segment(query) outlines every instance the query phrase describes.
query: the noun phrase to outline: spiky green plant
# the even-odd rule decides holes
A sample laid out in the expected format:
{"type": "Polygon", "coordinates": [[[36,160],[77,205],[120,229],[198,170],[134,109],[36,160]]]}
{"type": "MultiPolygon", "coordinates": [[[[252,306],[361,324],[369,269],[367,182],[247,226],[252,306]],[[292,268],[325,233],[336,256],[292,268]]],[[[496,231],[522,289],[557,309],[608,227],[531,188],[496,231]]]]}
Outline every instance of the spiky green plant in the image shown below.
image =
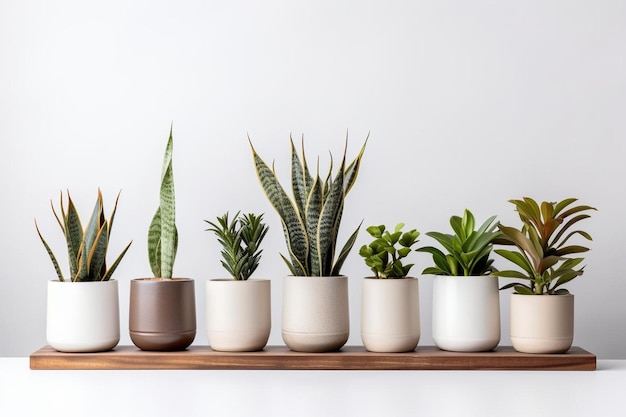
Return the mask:
{"type": "Polygon", "coordinates": [[[260,249],[260,245],[269,228],[263,223],[263,214],[257,216],[253,213],[241,215],[238,211],[231,222],[229,219],[229,212],[217,218],[217,222],[205,220],[211,227],[206,231],[213,231],[222,247],[221,253],[222,257],[221,264],[231,275],[236,280],[248,280],[257,268],[261,259],[262,249],[260,249]]]}
{"type": "Polygon", "coordinates": [[[522,271],[514,270],[500,271],[495,274],[502,277],[525,280],[504,285],[501,289],[513,288],[516,293],[530,295],[555,294],[568,294],[569,290],[559,287],[584,273],[584,267],[577,268],[584,259],[583,257],[570,257],[569,255],[587,252],[589,248],[579,245],[566,245],[570,238],[578,234],[591,242],[590,234],[581,230],[569,230],[578,222],[591,216],[585,213],[596,208],[586,205],[571,206],[578,199],[570,198],[557,202],[542,202],[540,206],[534,199],[524,196],[522,200],[509,200],[514,204],[522,222],[521,230],[501,225],[499,227],[511,244],[517,246],[517,251],[496,248],[495,252],[519,267],[522,271]]]}
{"type": "Polygon", "coordinates": [[[164,156],[161,179],[160,192],[160,199],[159,206],[153,218],[149,228],[148,237],[148,251],[150,266],[155,277],[159,278],[168,279],[172,279],[172,272],[177,250],[178,240],[178,234],[175,222],[175,194],[172,162],[173,150],[173,143],[172,126],[171,128],[164,156]]]}
{"type": "Polygon", "coordinates": [[[358,156],[346,167],[347,140],[340,166],[333,179],[332,174],[332,154],[329,172],[323,181],[319,174],[319,163],[315,178],[310,173],[302,146],[302,160],[298,156],[292,139],[290,137],[292,158],[291,180],[293,199],[289,197],[277,178],[275,170],[267,165],[258,154],[250,141],[256,172],[263,191],[281,219],[290,259],[281,254],[291,273],[297,276],[338,276],[342,266],[356,239],[360,226],[351,235],[337,257],[335,252],[338,232],[343,211],[345,198],[356,181],[362,156],[367,142],[367,138],[358,156]]]}
{"type": "MultiPolygon", "coordinates": [[[[65,237],[67,247],[71,282],[94,281],[108,281],[132,243],[131,241],[107,270],[106,257],[114,218],[119,198],[119,193],[116,199],[114,207],[109,220],[105,219],[101,192],[99,188],[97,200],[88,224],[84,231],[78,212],[67,190],[67,213],[63,203],[63,193],[60,197],[60,206],[61,216],[59,216],[51,200],[52,211],[65,237]]],[[[35,220],[36,230],[51,260],[60,281],[65,282],[64,277],[56,257],[48,244],[43,237],[35,220]]]]}
{"type": "Polygon", "coordinates": [[[437,248],[430,246],[420,248],[416,251],[431,253],[435,266],[424,269],[423,274],[454,276],[475,276],[488,275],[494,272],[493,261],[490,257],[494,242],[502,238],[502,233],[497,230],[498,222],[494,223],[496,216],[489,217],[476,231],[475,226],[475,217],[469,210],[465,209],[463,217],[455,216],[450,217],[450,224],[455,234],[446,234],[438,232],[429,232],[425,234],[436,240],[445,249],[446,253],[437,248]]]}
{"type": "Polygon", "coordinates": [[[391,234],[384,225],[375,226],[371,226],[366,229],[369,234],[376,239],[369,244],[361,247],[359,253],[364,259],[367,266],[369,266],[374,273],[376,278],[405,278],[414,264],[403,264],[403,259],[406,258],[411,251],[411,247],[418,242],[419,232],[415,229],[403,233],[402,230],[404,223],[399,223],[391,234]],[[401,247],[399,248],[395,247],[398,243],[401,247]]]}

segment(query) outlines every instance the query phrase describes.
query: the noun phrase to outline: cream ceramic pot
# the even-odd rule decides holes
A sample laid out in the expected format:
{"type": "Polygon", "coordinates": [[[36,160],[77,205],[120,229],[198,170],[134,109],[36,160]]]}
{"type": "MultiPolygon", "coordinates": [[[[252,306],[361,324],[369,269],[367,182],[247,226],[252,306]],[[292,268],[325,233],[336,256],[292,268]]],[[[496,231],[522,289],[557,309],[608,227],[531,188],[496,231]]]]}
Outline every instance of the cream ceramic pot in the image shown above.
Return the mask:
{"type": "Polygon", "coordinates": [[[283,294],[281,328],[283,341],[291,350],[306,352],[323,352],[339,350],[347,341],[349,336],[349,309],[348,280],[347,276],[329,277],[286,276],[283,282],[283,294]]]}
{"type": "Polygon", "coordinates": [[[570,294],[566,295],[529,295],[511,294],[510,301],[510,339],[515,350],[525,353],[564,353],[572,346],[574,331],[574,296],[570,294]]]}
{"type": "Polygon", "coordinates": [[[499,343],[501,334],[498,278],[493,276],[436,276],[433,283],[432,320],[433,339],[437,347],[444,350],[462,352],[469,352],[488,351],[494,349],[499,343]]]}
{"type": "Polygon", "coordinates": [[[95,352],[111,350],[119,343],[120,338],[118,282],[116,280],[81,282],[63,282],[54,280],[48,282],[47,301],[47,322],[46,331],[48,344],[56,350],[63,352],[95,352]]]}
{"type": "Polygon", "coordinates": [[[271,328],[271,280],[249,280],[217,279],[206,282],[206,327],[209,344],[213,350],[222,351],[255,351],[264,349],[269,337],[271,328]]]}
{"type": "Polygon", "coordinates": [[[373,352],[406,352],[415,350],[420,337],[419,284],[417,278],[387,279],[368,278],[363,279],[362,286],[361,313],[361,338],[366,349],[373,352]]]}

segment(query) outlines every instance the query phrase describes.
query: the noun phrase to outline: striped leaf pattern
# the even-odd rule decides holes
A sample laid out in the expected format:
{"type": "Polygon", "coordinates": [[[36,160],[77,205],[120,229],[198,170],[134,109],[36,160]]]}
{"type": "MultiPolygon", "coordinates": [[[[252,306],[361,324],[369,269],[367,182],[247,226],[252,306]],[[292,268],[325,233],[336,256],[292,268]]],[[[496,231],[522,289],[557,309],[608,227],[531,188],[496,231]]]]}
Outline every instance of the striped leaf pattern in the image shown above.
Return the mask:
{"type": "MultiPolygon", "coordinates": [[[[99,189],[97,199],[86,230],[82,229],[80,218],[68,191],[67,193],[68,205],[66,213],[63,201],[63,197],[61,193],[60,207],[61,219],[51,203],[53,213],[65,237],[70,267],[70,280],[74,282],[81,281],[105,281],[110,279],[113,272],[130,246],[132,241],[127,245],[116,259],[111,268],[107,269],[106,259],[112,222],[117,207],[118,195],[109,222],[105,218],[103,212],[103,204],[101,191],[99,189]]],[[[44,239],[35,221],[37,232],[51,260],[60,281],[66,281],[56,258],[48,243],[44,239]]]]}
{"type": "Polygon", "coordinates": [[[172,279],[173,267],[177,251],[178,239],[178,234],[175,222],[175,196],[173,172],[172,158],[173,154],[173,131],[171,127],[164,156],[161,179],[160,196],[159,205],[150,225],[148,233],[148,252],[150,265],[154,276],[166,279],[172,279]]]}
{"type": "Polygon", "coordinates": [[[282,222],[290,258],[280,255],[293,275],[312,276],[340,276],[340,270],[357,237],[360,225],[350,237],[335,260],[336,243],[344,206],[345,197],[356,180],[361,160],[367,140],[355,160],[345,167],[345,159],[347,147],[347,139],[341,165],[335,177],[332,176],[332,154],[329,171],[323,181],[317,171],[314,178],[310,174],[303,147],[301,159],[298,154],[291,139],[291,182],[293,194],[293,200],[289,197],[280,183],[273,168],[269,168],[250,143],[257,175],[264,193],[277,212],[282,222]]]}

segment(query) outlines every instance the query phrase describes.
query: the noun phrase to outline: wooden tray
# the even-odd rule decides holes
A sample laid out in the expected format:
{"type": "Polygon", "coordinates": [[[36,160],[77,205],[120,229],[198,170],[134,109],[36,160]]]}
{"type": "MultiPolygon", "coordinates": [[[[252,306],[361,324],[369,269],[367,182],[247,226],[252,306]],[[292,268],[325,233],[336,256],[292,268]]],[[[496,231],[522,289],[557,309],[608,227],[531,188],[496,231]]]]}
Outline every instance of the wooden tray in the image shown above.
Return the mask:
{"type": "Polygon", "coordinates": [[[268,346],[261,352],[216,352],[205,346],[193,346],[182,352],[152,352],[142,351],[133,346],[118,346],[113,351],[98,353],[61,353],[47,346],[35,352],[30,357],[30,368],[34,370],[136,370],[177,369],[278,370],[596,370],[596,355],[574,346],[566,354],[528,354],[518,353],[509,346],[498,347],[494,351],[479,353],[463,353],[442,351],[432,346],[418,346],[415,352],[401,353],[369,353],[361,346],[346,346],[337,352],[325,353],[306,353],[294,352],[283,346],[268,346]]]}

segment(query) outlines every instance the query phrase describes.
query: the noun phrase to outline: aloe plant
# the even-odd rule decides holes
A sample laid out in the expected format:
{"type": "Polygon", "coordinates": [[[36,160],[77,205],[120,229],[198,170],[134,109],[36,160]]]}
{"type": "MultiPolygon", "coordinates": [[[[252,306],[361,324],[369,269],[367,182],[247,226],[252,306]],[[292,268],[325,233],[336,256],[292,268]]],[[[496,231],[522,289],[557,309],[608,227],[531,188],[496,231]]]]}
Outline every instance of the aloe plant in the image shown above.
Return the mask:
{"type": "Polygon", "coordinates": [[[173,142],[172,127],[171,127],[163,161],[160,190],[160,199],[159,206],[153,218],[149,228],[148,237],[148,248],[149,262],[154,276],[158,278],[168,279],[172,279],[172,272],[177,250],[178,242],[178,234],[175,222],[175,196],[173,172],[172,160],[173,152],[173,142]]]}
{"type": "Polygon", "coordinates": [[[211,227],[206,231],[213,231],[222,247],[221,253],[222,257],[221,264],[231,275],[236,280],[248,280],[257,268],[261,258],[262,251],[260,245],[268,230],[268,228],[263,221],[263,215],[247,214],[241,215],[238,211],[233,219],[229,221],[229,212],[220,217],[217,217],[216,222],[205,220],[211,227]]]}
{"type": "Polygon", "coordinates": [[[280,254],[294,276],[338,276],[345,260],[355,242],[360,226],[350,236],[337,256],[336,252],[336,242],[343,211],[345,198],[356,181],[363,153],[367,142],[367,137],[359,155],[346,167],[347,138],[346,148],[337,173],[333,176],[332,155],[328,174],[322,179],[319,174],[319,166],[314,178],[310,173],[302,144],[302,159],[298,155],[291,137],[291,182],[293,199],[289,197],[277,177],[275,170],[269,167],[258,154],[250,142],[257,175],[264,193],[280,217],[282,224],[290,258],[280,254]]]}
{"type": "Polygon", "coordinates": [[[489,217],[476,231],[475,226],[476,222],[474,215],[466,208],[462,218],[455,215],[450,218],[450,224],[455,234],[446,234],[438,232],[427,232],[426,235],[436,240],[444,249],[446,253],[435,247],[428,246],[417,249],[417,251],[431,254],[435,265],[424,269],[423,274],[454,276],[475,276],[488,275],[494,273],[493,261],[490,257],[494,242],[502,238],[502,233],[496,229],[499,223],[495,222],[496,216],[489,217]]]}
{"type": "MultiPolygon", "coordinates": [[[[60,217],[51,201],[52,211],[65,237],[68,253],[70,277],[70,282],[95,281],[108,281],[132,243],[132,240],[123,250],[107,270],[106,257],[114,218],[119,198],[119,193],[116,199],[114,207],[109,219],[105,219],[101,192],[99,188],[97,200],[86,229],[83,228],[79,215],[68,191],[67,192],[67,213],[64,206],[62,192],[60,198],[60,217]]],[[[35,220],[36,230],[51,260],[60,282],[66,281],[55,255],[41,233],[35,220]]]]}
{"type": "Polygon", "coordinates": [[[587,252],[589,248],[584,246],[567,244],[570,238],[578,234],[591,242],[590,234],[582,230],[570,230],[577,223],[591,216],[585,212],[597,209],[587,205],[573,205],[578,199],[568,198],[557,203],[544,201],[540,205],[532,198],[524,196],[522,200],[509,200],[514,204],[522,222],[521,230],[499,224],[500,229],[511,244],[516,245],[517,251],[496,248],[495,252],[519,267],[522,271],[514,270],[499,271],[495,274],[502,277],[524,280],[506,285],[500,289],[513,288],[516,293],[529,295],[556,294],[569,294],[568,290],[560,286],[583,274],[585,268],[578,266],[584,261],[584,257],[571,257],[571,255],[587,252]]]}
{"type": "Polygon", "coordinates": [[[411,247],[418,242],[419,232],[415,229],[406,232],[402,232],[405,223],[399,223],[391,234],[384,225],[375,226],[371,226],[366,229],[369,234],[376,239],[367,245],[363,245],[360,249],[359,254],[364,258],[366,265],[370,267],[376,278],[405,278],[414,264],[403,264],[403,259],[406,258],[411,251],[411,247]],[[400,248],[395,246],[399,244],[400,248]]]}

